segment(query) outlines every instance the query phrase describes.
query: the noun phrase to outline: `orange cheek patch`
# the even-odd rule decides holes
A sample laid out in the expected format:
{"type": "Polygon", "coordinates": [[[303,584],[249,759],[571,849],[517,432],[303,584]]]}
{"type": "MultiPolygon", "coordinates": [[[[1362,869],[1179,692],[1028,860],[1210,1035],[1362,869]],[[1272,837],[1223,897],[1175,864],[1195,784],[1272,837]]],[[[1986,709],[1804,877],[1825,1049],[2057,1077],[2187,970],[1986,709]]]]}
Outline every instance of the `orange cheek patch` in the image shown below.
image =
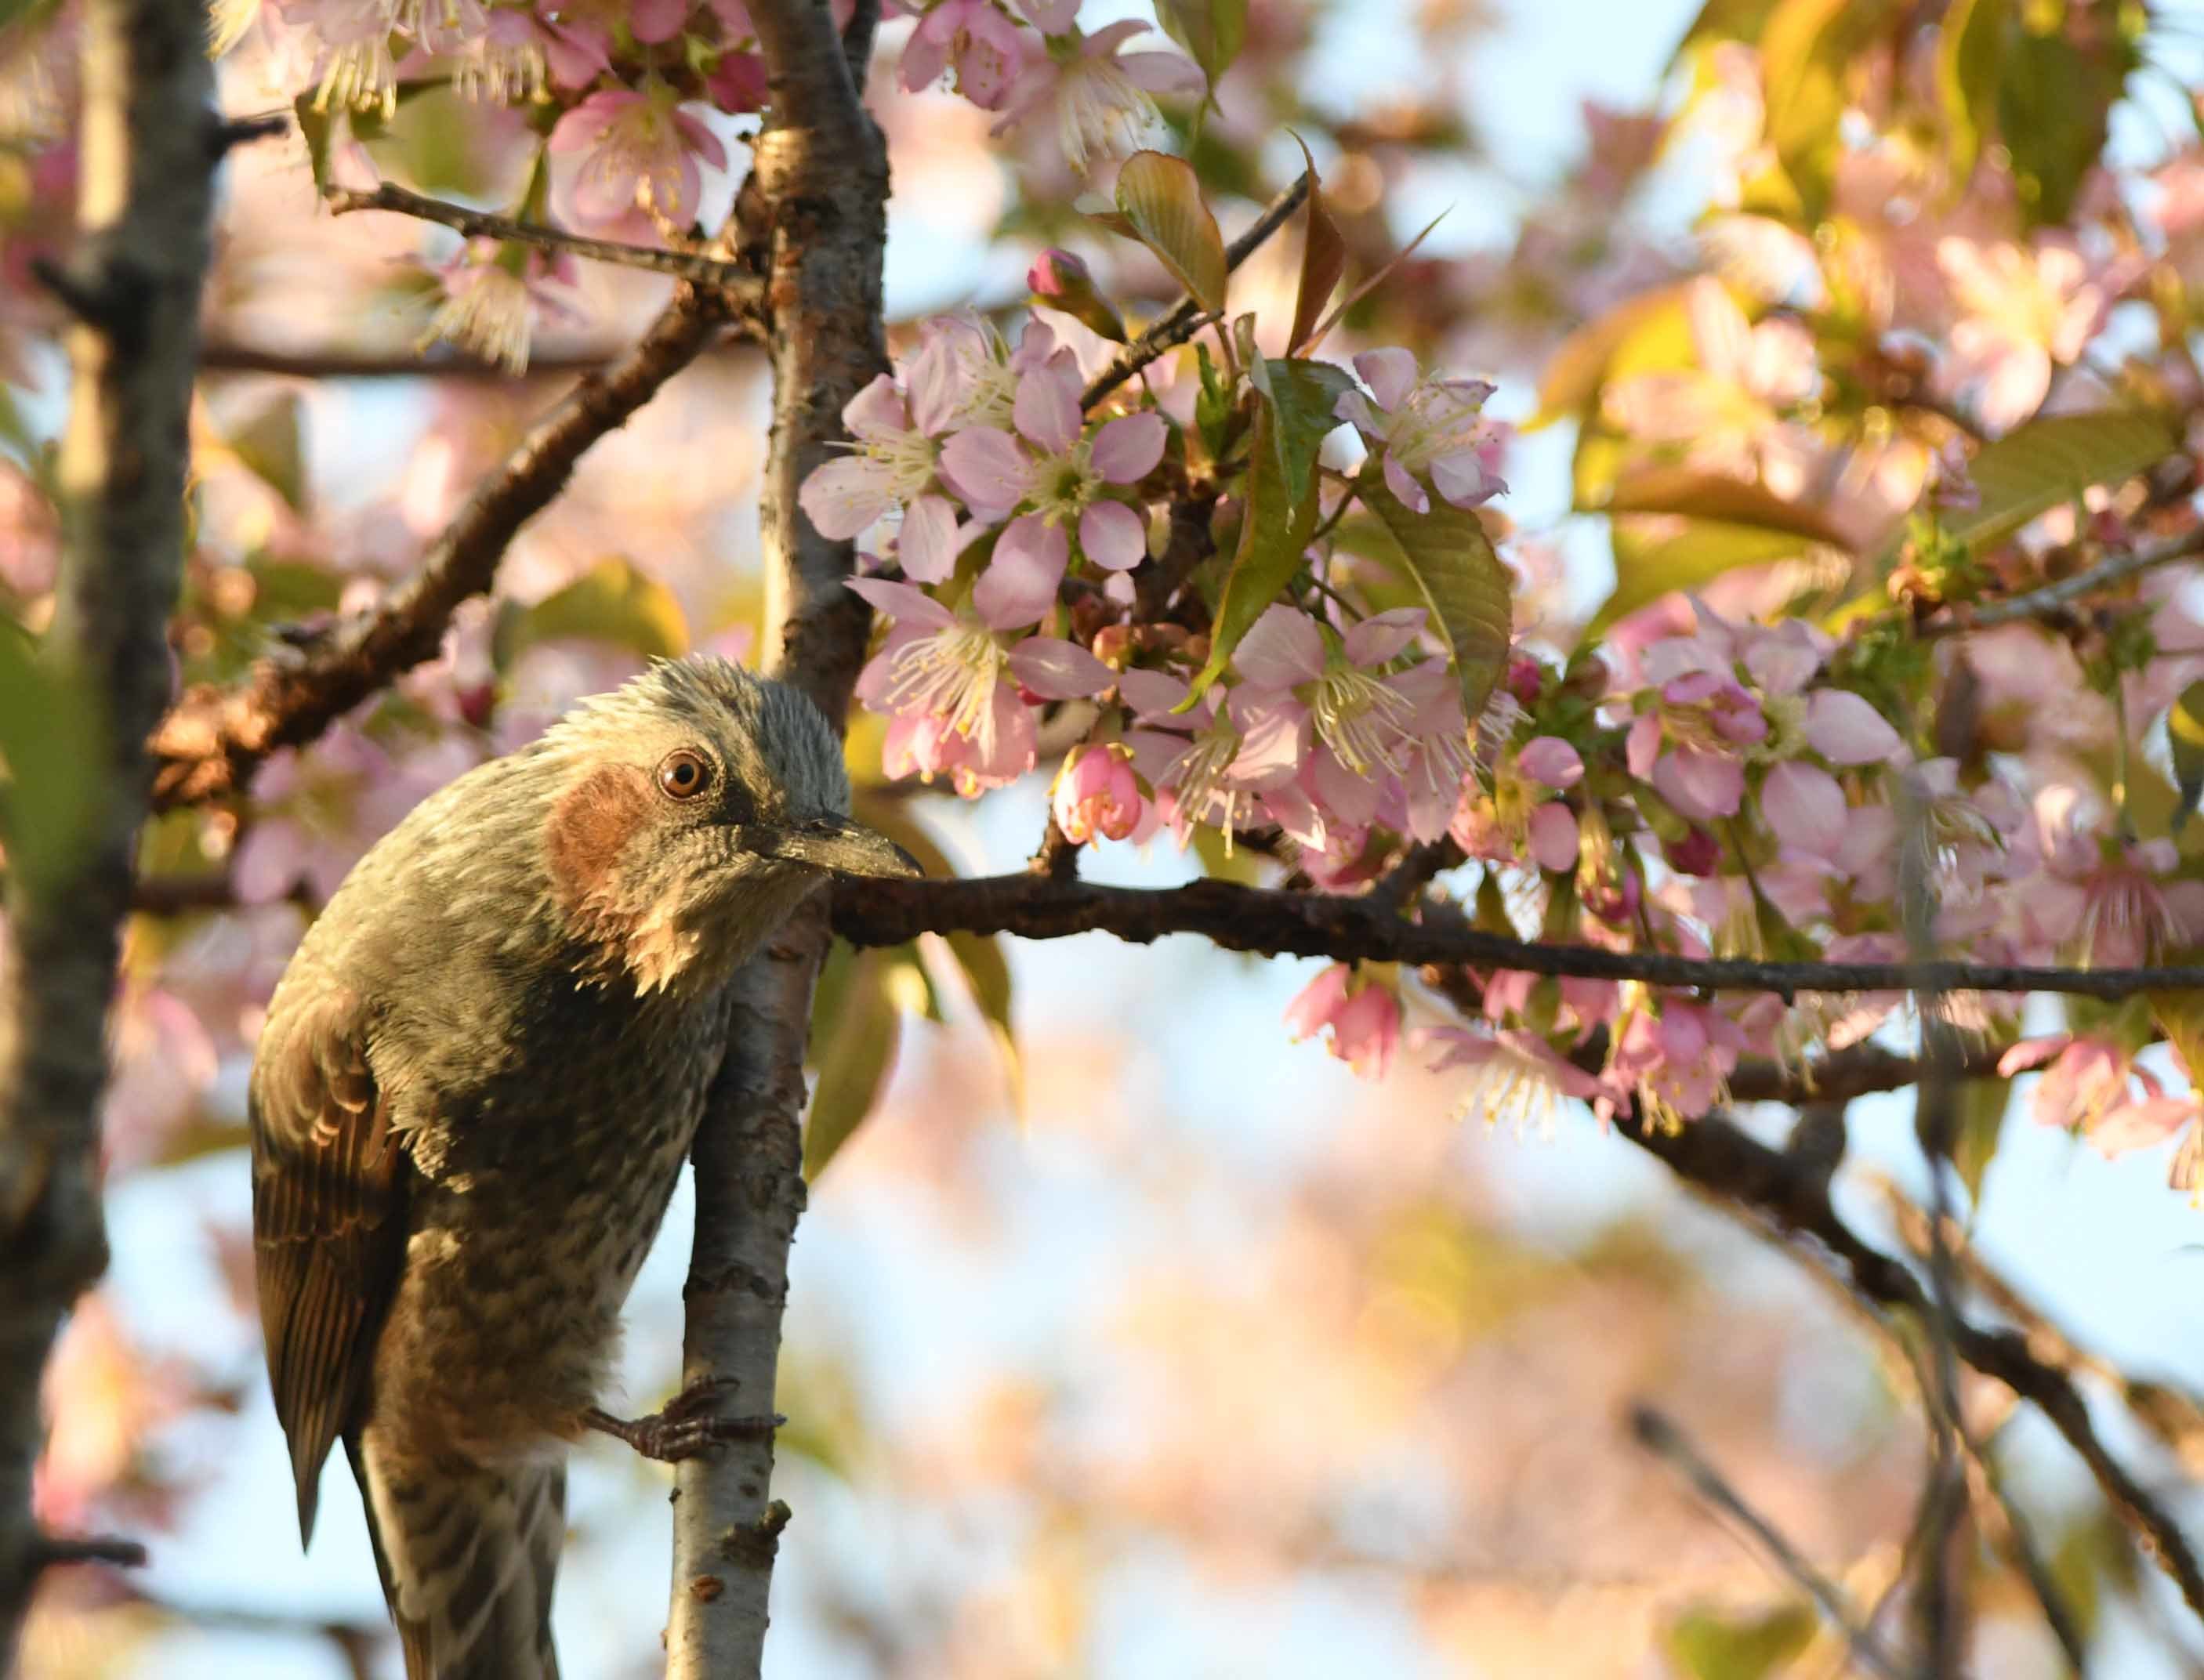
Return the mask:
{"type": "Polygon", "coordinates": [[[578,908],[609,891],[623,850],[649,818],[652,797],[644,773],[631,766],[608,766],[593,772],[561,796],[553,808],[546,832],[546,855],[552,880],[562,902],[570,908],[578,908]]]}

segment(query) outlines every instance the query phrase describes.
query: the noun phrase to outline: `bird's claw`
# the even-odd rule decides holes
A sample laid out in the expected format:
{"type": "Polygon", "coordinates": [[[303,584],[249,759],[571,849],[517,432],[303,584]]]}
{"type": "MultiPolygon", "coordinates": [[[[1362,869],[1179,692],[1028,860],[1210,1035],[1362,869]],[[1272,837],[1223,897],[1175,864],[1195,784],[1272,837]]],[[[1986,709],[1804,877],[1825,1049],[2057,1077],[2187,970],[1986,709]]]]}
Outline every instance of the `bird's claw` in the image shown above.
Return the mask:
{"type": "Polygon", "coordinates": [[[779,1415],[729,1417],[718,1415],[712,1410],[721,1393],[735,1387],[732,1382],[714,1380],[682,1390],[659,1411],[633,1419],[620,1419],[594,1407],[583,1413],[584,1426],[621,1440],[646,1458],[669,1463],[704,1455],[715,1446],[730,1441],[767,1438],[787,1420],[779,1415]]]}

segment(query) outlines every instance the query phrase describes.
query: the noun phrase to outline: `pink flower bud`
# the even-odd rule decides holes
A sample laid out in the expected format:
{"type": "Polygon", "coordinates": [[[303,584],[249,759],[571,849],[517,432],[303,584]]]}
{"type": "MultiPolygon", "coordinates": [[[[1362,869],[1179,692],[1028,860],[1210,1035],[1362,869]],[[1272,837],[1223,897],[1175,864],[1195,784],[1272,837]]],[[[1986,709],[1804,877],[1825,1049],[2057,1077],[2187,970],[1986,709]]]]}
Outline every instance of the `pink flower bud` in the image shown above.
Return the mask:
{"type": "Polygon", "coordinates": [[[1697,877],[1709,877],[1717,872],[1721,855],[1721,844],[1714,835],[1703,829],[1692,827],[1680,841],[1668,844],[1664,850],[1668,863],[1680,873],[1697,877]]]}
{"type": "Polygon", "coordinates": [[[1144,802],[1127,753],[1120,747],[1079,748],[1069,758],[1055,784],[1052,805],[1058,824],[1067,837],[1078,844],[1087,844],[1097,833],[1113,841],[1129,837],[1141,824],[1144,802]]]}
{"type": "Polygon", "coordinates": [[[1285,1017],[1289,1030],[1297,1039],[1312,1037],[1327,1026],[1331,1030],[1330,1051],[1365,1078],[1383,1079],[1387,1072],[1401,1037],[1401,1012],[1398,998],[1389,986],[1372,980],[1356,984],[1354,973],[1344,965],[1336,964],[1326,968],[1289,1004],[1285,1017]]]}
{"type": "Polygon", "coordinates": [[[1092,286],[1091,272],[1086,263],[1075,255],[1057,247],[1043,251],[1028,270],[1027,281],[1029,289],[1037,295],[1052,299],[1092,286]]]}

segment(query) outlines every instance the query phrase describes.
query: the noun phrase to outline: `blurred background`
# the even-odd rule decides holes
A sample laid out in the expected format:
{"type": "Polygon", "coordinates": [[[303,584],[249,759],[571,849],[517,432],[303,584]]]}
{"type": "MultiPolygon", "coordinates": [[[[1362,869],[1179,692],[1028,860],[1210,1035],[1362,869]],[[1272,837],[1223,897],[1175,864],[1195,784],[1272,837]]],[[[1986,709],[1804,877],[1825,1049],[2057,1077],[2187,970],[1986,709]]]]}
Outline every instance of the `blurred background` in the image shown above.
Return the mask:
{"type": "MultiPolygon", "coordinates": [[[[1525,1134],[1456,1116],[1450,1081],[1404,1067],[1370,1085],[1280,1020],[1316,964],[1237,958],[1182,939],[1144,950],[1094,937],[1007,949],[1007,979],[927,947],[868,975],[861,1055],[883,1067],[876,1101],[816,1186],[793,1257],[778,1490],[795,1509],[775,1577],[770,1671],[807,1680],[998,1677],[1835,1676],[1846,1665],[1792,1586],[1625,1431],[1626,1405],[1651,1400],[1703,1442],[1740,1491],[1867,1606],[1896,1578],[1925,1456],[1911,1377],[1841,1298],[1573,1106],[1525,1134]]],[[[221,865],[240,900],[137,920],[108,1127],[114,1269],[73,1320],[51,1376],[54,1435],[39,1492],[49,1522],[144,1535],[150,1569],[54,1576],[24,1653],[32,1677],[396,1675],[355,1493],[333,1463],[312,1553],[301,1557],[252,1304],[243,1088],[258,1011],[313,902],[423,793],[661,651],[750,645],[763,387],[752,354],[712,354],[586,459],[572,490],[513,546],[495,610],[475,602],[447,655],[369,715],[262,773],[248,816],[169,818],[154,843],[175,872],[221,865]]],[[[1644,112],[1674,107],[1693,73],[1674,57],[1697,9],[1677,0],[1253,0],[1249,43],[1197,145],[1228,234],[1300,168],[1291,128],[1308,139],[1358,251],[1384,252],[1447,212],[1416,257],[1354,323],[1355,344],[1401,342],[1500,382],[1493,412],[1526,418],[1552,346],[1609,303],[1692,264],[1691,230],[1715,175],[1686,138],[1646,170],[1644,112]]],[[[580,359],[618,344],[663,301],[663,281],[584,270],[522,381],[464,366],[417,378],[424,230],[393,218],[323,215],[296,141],[243,151],[230,172],[198,429],[202,516],[183,652],[193,675],[236,671],[276,624],[364,602],[400,576],[580,359]]],[[[2013,1109],[1983,1190],[1979,1250],[2055,1321],[2128,1369],[2204,1387],[2198,1217],[2148,1154],[2107,1162],[2013,1109]]],[[[892,146],[889,316],[1017,304],[1037,249],[1065,243],[1126,289],[1167,298],[1164,277],[1069,212],[1060,161],[992,147],[970,105],[887,86],[906,23],[889,26],[872,99],[892,146]]],[[[1995,1451],[2111,1677],[2204,1672],[2204,1646],[2048,1428],[2023,1414],[1998,1430],[1995,1451]]],[[[668,1583],[667,1474],[611,1442],[578,1453],[557,1629],[570,1676],[653,1673],[668,1583]]],[[[1582,616],[1612,582],[1602,521],[1570,515],[1567,423],[1522,438],[1508,469],[1531,625],[1582,616]]],[[[1042,831],[1044,789],[1030,783],[971,807],[934,791],[879,789],[968,872],[1015,867],[1042,831]]],[[[625,1409],[655,1407],[675,1381],[689,1228],[685,1186],[630,1306],[625,1409]]],[[[495,125],[426,112],[371,148],[376,163],[431,192],[498,199],[495,125]]],[[[1908,1181],[1911,1099],[1857,1104],[1840,1203],[1886,1241],[1881,1174],[1908,1181]]],[[[2021,1677],[2062,1671],[2031,1600],[1994,1569],[1976,1582],[1980,1673],[2021,1677]]],[[[50,579],[55,538],[23,449],[0,465],[0,575],[30,601],[50,579]]],[[[50,436],[65,393],[54,346],[27,316],[12,335],[18,441],[50,436]]],[[[223,65],[228,109],[287,104],[281,43],[252,38],[223,65]]],[[[1094,855],[1096,878],[1165,883],[1200,870],[1165,844],[1094,855]]],[[[2147,107],[2121,106],[2113,145],[2140,161],[2166,144],[2147,107]]],[[[2181,1470],[2110,1414],[2107,1438],[2171,1489],[2181,1470]]],[[[3,74],[10,121],[36,106],[35,54],[15,51],[3,74]]],[[[1243,297],[1291,286],[1284,245],[1243,272],[1243,297]]],[[[876,739],[859,735],[852,763],[877,783],[876,739]]],[[[33,184],[21,216],[66,216],[33,184]]]]}

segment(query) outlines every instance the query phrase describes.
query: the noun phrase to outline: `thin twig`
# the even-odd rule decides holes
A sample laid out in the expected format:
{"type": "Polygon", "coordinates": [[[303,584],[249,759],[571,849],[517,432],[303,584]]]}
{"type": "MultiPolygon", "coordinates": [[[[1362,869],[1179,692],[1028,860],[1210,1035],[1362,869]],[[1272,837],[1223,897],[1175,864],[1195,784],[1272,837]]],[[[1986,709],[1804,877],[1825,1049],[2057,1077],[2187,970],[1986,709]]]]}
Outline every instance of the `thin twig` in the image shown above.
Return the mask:
{"type": "Polygon", "coordinates": [[[703,253],[649,247],[596,239],[482,211],[384,183],[368,192],[335,186],[325,192],[325,200],[335,216],[370,210],[400,214],[450,228],[466,236],[518,243],[569,253],[597,261],[667,275],[724,295],[739,313],[755,307],[762,296],[762,280],[744,264],[703,253]]]}
{"type": "Polygon", "coordinates": [[[1929,1362],[1924,1395],[1930,1427],[1930,1466],[1922,1497],[1921,1518],[1924,1531],[1917,1601],[1926,1671],[1933,1677],[1957,1673],[1964,1617],[1951,1553],[1966,1514],[1967,1494],[1961,1447],[1962,1424],[1953,1332],[1961,1308],[1948,1234],[1951,1225],[1950,1180],[1958,1127],[1954,1034],[1944,1010],[1943,991],[1927,973],[1936,960],[1934,846],[1923,803],[1909,783],[1900,788],[1901,842],[1899,870],[1901,910],[1911,957],[1923,973],[1914,991],[1924,1050],[1924,1071],[1917,1091],[1916,1133],[1928,1172],[1932,1216],[1928,1267],[1933,1310],[1928,1316],[1929,1362]]]}
{"type": "MultiPolygon", "coordinates": [[[[1188,295],[1129,344],[1082,393],[1081,407],[1089,410],[1127,380],[1172,349],[1189,340],[1214,317],[1188,295]]],[[[1310,178],[1305,174],[1273,199],[1253,224],[1226,247],[1228,273],[1235,270],[1285,222],[1306,198],[1310,178]]]]}
{"type": "Polygon", "coordinates": [[[2102,563],[2071,577],[2004,600],[1970,608],[1955,608],[1948,616],[1932,619],[1917,632],[1922,639],[1935,639],[2053,614],[2075,601],[2153,570],[2204,553],[2204,525],[2102,563]]]}
{"type": "Polygon", "coordinates": [[[1194,934],[1235,950],[1510,970],[1699,989],[1795,994],[1905,991],[1923,984],[1940,991],[2045,992],[2116,999],[2149,991],[2204,990],[2204,965],[2096,969],[1950,961],[1854,963],[1708,959],[1527,941],[1484,932],[1469,925],[1455,907],[1426,902],[1419,921],[1388,915],[1366,900],[1294,893],[1207,878],[1175,888],[1147,889],[1058,880],[1022,873],[972,879],[847,883],[834,899],[834,928],[854,945],[894,946],[927,932],[1005,932],[1033,939],[1100,931],[1137,944],[1173,934],[1194,934]]]}
{"type": "Polygon", "coordinates": [[[202,374],[264,375],[315,380],[433,379],[456,382],[483,382],[518,385],[529,380],[601,371],[626,352],[626,346],[608,346],[548,354],[531,352],[526,370],[517,373],[503,364],[483,360],[442,348],[433,352],[394,353],[344,350],[284,350],[221,340],[202,345],[198,364],[202,374]]]}
{"type": "MultiPolygon", "coordinates": [[[[1614,1134],[1655,1156],[1726,1210],[1755,1222],[1861,1298],[1885,1310],[1923,1318],[1932,1310],[1928,1296],[1917,1275],[1903,1263],[1865,1243],[1833,1209],[1825,1180],[1719,1116],[1707,1116],[1672,1132],[1632,1124],[1616,1126],[1614,1134]]],[[[2037,1407],[2087,1465],[2117,1517],[2173,1581],[2193,1613],[2204,1619],[2204,1566],[2168,1507],[2112,1454],[2098,1435],[2088,1405],[2066,1370],[2038,1358],[2021,1332],[1982,1328],[1962,1317],[1952,1328],[1958,1358],[2037,1407]]]]}
{"type": "Polygon", "coordinates": [[[1958,1435],[1970,1458],[1976,1467],[2004,1532],[2003,1549],[2027,1583],[2077,1679],[2086,1676],[2089,1668],[2087,1642],[2075,1613],[2037,1545],[2030,1520],[2018,1504],[1986,1441],[1977,1439],[1963,1417],[1958,1420],[1958,1435]]]}
{"type": "MultiPolygon", "coordinates": [[[[2204,1405],[2190,1394],[2167,1382],[2131,1375],[2106,1359],[2081,1348],[1970,1245],[1952,1233],[1952,1248],[1973,1293],[2022,1334],[2033,1358],[2072,1378],[2087,1378],[2108,1388],[2191,1476],[2204,1475],[2204,1405]]],[[[1926,1255],[1929,1241],[1928,1216],[1893,1183],[1885,1179],[1878,1186],[1885,1208],[1908,1251],[1926,1255]]]]}
{"type": "Polygon", "coordinates": [[[153,737],[157,808],[202,802],[240,791],[258,763],[275,750],[310,742],[338,717],[374,695],[400,673],[435,655],[458,603],[488,590],[512,535],[562,490],[583,453],[633,414],[709,342],[725,316],[715,297],[684,291],[615,368],[584,377],[528,433],[501,468],[483,484],[424,555],[417,574],[374,611],[342,624],[304,656],[270,656],[235,689],[203,688],[188,691],[162,721],[153,737]]]}
{"type": "Polygon", "coordinates": [[[1854,1614],[1840,1588],[1810,1561],[1774,1525],[1748,1505],[1674,1422],[1642,1402],[1631,1407],[1628,1422],[1632,1434],[1641,1445],[1676,1468],[1703,1500],[1744,1527],[1777,1566],[1808,1594],[1827,1620],[1842,1634],[1856,1660],[1884,1680],[1902,1680],[1899,1669],[1854,1614]]]}
{"type": "Polygon", "coordinates": [[[33,1545],[31,1559],[34,1568],[41,1569],[97,1562],[119,1567],[143,1567],[147,1562],[146,1548],[140,1542],[117,1536],[86,1536],[68,1537],[47,1535],[33,1545]]]}

